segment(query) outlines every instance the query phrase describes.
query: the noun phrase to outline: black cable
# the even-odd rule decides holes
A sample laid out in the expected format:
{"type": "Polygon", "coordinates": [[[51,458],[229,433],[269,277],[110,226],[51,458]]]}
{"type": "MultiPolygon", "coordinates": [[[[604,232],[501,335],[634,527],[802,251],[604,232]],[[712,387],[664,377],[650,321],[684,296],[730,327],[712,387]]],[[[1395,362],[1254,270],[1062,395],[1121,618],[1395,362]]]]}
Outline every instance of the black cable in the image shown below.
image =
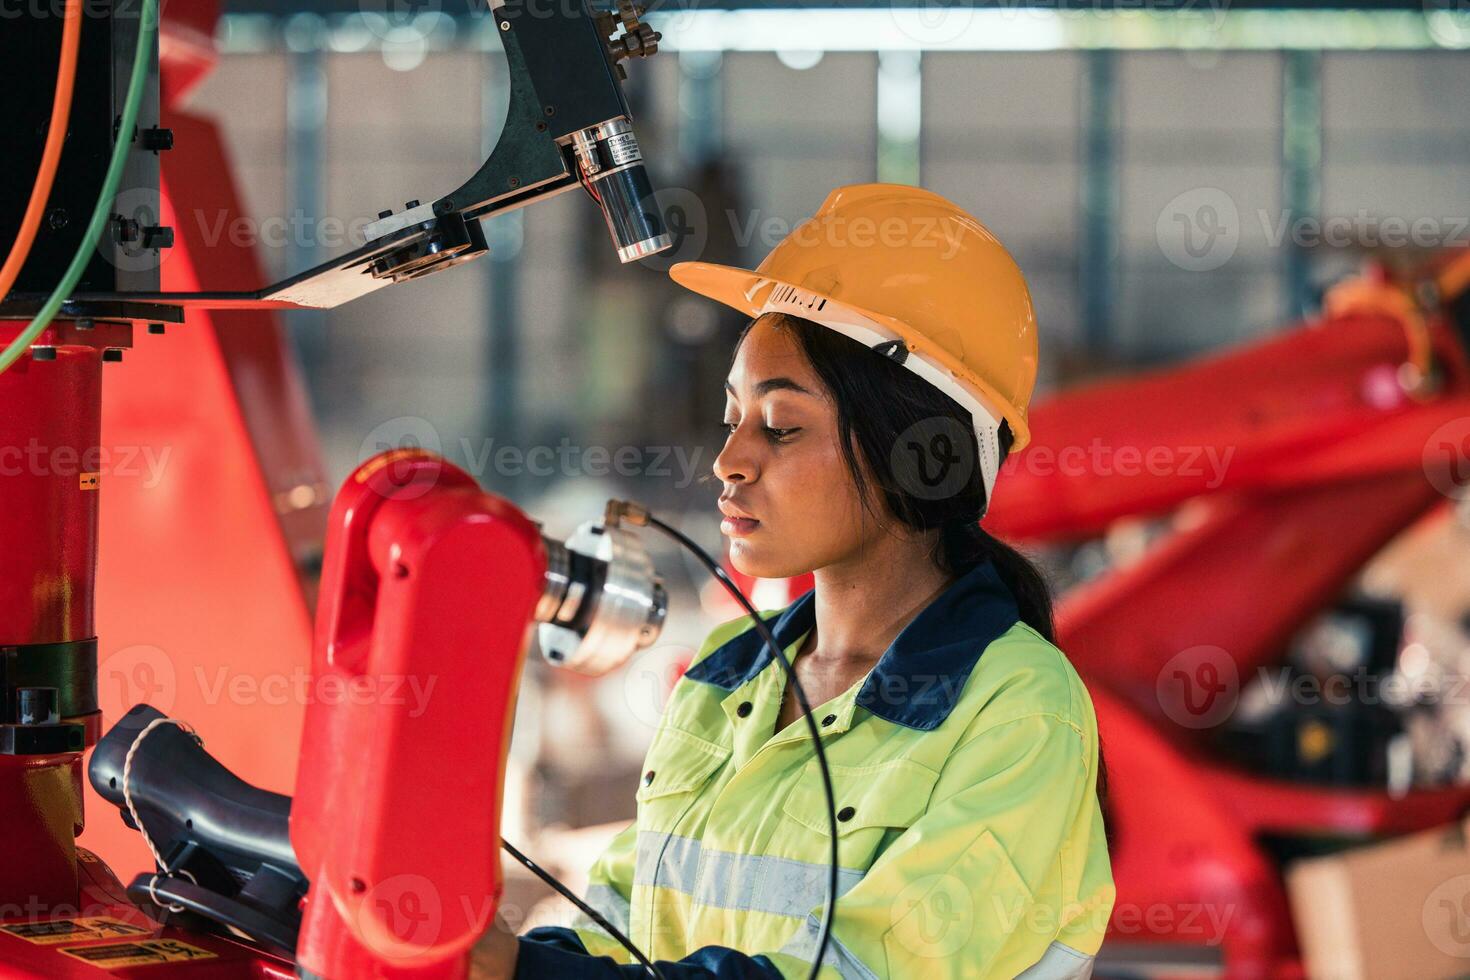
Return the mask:
{"type": "Polygon", "coordinates": [[[542,868],[503,838],[501,838],[501,845],[506,852],[561,895],[576,906],[596,924],[624,946],[639,963],[657,980],[665,980],[652,962],[633,944],[631,940],[596,910],[579,898],[551,874],[542,868]]]}
{"type": "Polygon", "coordinates": [[[817,980],[830,938],[838,894],[839,866],[838,834],[834,791],[821,737],[805,692],[784,652],[749,600],[719,564],[697,544],[681,532],[649,513],[636,515],[690,551],[739,603],[750,617],[763,639],[781,663],[792,686],[808,728],[821,775],[828,808],[830,843],[828,889],[816,953],[813,959],[809,980],[817,980]]]}

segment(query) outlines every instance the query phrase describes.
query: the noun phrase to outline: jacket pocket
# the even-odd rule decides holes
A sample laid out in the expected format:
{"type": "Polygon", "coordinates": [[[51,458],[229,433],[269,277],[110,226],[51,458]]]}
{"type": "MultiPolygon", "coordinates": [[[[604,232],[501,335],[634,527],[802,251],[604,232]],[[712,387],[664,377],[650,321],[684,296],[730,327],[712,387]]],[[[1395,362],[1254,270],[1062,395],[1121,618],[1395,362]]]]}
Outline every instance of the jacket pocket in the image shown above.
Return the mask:
{"type": "Polygon", "coordinates": [[[724,763],[732,753],[732,747],[719,745],[678,729],[664,729],[658,733],[646,756],[639,786],[635,794],[637,801],[642,804],[681,794],[691,793],[705,783],[724,763]]]}
{"type": "Polygon", "coordinates": [[[1017,976],[1040,956],[1055,934],[1055,921],[1032,915],[1033,895],[1003,846],[990,829],[984,829],[942,869],[936,868],[910,881],[895,899],[891,917],[892,925],[881,938],[886,952],[888,976],[918,976],[956,977],[968,974],[953,964],[970,964],[970,970],[989,976],[1017,976]]]}
{"type": "MultiPolygon", "coordinates": [[[[876,828],[906,828],[925,812],[938,773],[906,758],[865,766],[830,765],[839,838],[845,838],[861,830],[876,828]]],[[[783,813],[786,818],[824,836],[830,836],[830,825],[827,802],[818,765],[814,759],[803,768],[797,783],[784,802],[783,813]]]]}

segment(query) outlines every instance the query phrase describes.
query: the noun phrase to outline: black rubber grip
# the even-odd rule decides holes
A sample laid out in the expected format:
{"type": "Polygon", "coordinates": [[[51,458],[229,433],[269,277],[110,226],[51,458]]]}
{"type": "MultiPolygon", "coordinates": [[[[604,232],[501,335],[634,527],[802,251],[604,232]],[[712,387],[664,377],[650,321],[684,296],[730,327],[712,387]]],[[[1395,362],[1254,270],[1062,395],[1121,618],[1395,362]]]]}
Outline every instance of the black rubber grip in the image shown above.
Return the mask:
{"type": "MultiPolygon", "coordinates": [[[[141,819],[155,845],[163,849],[169,842],[193,841],[232,869],[243,874],[253,874],[263,863],[300,874],[289,836],[290,797],[246,784],[213,758],[192,735],[172,723],[150,730],[136,752],[129,777],[132,797],[141,819]]],[[[146,703],[133,707],[97,744],[89,765],[89,780],[102,797],[119,807],[130,824],[122,788],[126,755],[145,726],[164,715],[146,703]]]]}

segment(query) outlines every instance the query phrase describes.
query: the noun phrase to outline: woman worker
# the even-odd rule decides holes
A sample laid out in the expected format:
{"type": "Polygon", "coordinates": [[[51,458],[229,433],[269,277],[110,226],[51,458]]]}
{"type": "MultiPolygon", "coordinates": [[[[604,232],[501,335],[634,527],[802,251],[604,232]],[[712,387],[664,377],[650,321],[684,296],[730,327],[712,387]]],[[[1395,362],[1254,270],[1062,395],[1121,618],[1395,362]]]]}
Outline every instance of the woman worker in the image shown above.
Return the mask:
{"type": "MultiPolygon", "coordinates": [[[[1115,897],[1098,793],[1103,777],[1095,717],[1088,693],[1054,640],[1048,588],[1030,562],[979,527],[1002,460],[1028,442],[1027,409],[1038,365],[1032,300],[1017,264],[982,224],[941,196],[907,186],[868,184],[838,188],[753,271],[696,262],[674,265],[675,281],[752,317],[738,339],[726,384],[725,443],[714,464],[730,560],[743,574],[772,579],[814,572],[815,588],[766,620],[808,695],[827,756],[837,809],[840,895],[821,974],[825,979],[1088,977],[1115,897]]],[[[666,980],[809,977],[828,885],[829,811],[807,726],[781,666],[746,617],[714,629],[671,695],[643,767],[635,822],[615,838],[591,870],[588,902],[640,947],[666,980]]],[[[517,978],[614,978],[649,976],[609,934],[584,918],[577,928],[542,927],[518,938],[496,929],[476,954],[479,969],[517,978]]]]}

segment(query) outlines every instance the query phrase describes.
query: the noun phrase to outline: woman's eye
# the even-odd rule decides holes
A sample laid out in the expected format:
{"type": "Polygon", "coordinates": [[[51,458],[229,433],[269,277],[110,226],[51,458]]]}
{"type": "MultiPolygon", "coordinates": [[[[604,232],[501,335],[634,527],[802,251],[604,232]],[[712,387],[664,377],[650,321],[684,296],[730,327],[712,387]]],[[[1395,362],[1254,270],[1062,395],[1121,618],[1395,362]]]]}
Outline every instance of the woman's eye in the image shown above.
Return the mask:
{"type": "MultiPolygon", "coordinates": [[[[770,441],[777,443],[783,442],[796,433],[800,431],[800,427],[789,427],[785,428],[769,426],[762,426],[762,430],[770,441]]],[[[720,428],[726,437],[734,433],[741,423],[737,421],[724,420],[720,424],[720,428]]]]}

